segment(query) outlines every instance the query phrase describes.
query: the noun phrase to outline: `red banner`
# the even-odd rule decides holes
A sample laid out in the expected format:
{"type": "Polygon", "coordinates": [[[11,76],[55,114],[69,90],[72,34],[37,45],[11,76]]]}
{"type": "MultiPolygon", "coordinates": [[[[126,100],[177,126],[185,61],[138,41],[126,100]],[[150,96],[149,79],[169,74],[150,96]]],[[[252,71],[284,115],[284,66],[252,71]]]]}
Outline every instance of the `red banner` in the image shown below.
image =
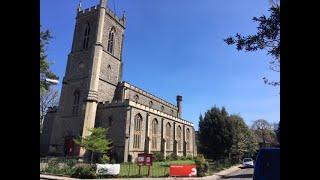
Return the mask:
{"type": "Polygon", "coordinates": [[[170,176],[176,177],[180,176],[181,177],[193,177],[197,176],[197,174],[196,165],[170,165],[170,176]]]}

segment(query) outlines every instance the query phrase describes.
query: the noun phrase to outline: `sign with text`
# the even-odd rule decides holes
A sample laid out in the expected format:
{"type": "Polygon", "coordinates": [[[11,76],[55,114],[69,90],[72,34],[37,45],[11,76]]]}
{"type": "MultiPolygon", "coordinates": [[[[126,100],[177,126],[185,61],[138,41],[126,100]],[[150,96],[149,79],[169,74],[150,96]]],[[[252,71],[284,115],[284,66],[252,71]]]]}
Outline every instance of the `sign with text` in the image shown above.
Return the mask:
{"type": "Polygon", "coordinates": [[[141,153],[139,154],[138,155],[137,164],[141,166],[141,165],[148,166],[152,166],[152,154],[145,153],[141,153]]]}
{"type": "Polygon", "coordinates": [[[101,175],[118,175],[120,172],[120,164],[95,164],[97,165],[96,174],[101,175]]]}
{"type": "Polygon", "coordinates": [[[170,165],[170,176],[175,177],[193,177],[197,176],[197,174],[196,165],[170,165]]]}

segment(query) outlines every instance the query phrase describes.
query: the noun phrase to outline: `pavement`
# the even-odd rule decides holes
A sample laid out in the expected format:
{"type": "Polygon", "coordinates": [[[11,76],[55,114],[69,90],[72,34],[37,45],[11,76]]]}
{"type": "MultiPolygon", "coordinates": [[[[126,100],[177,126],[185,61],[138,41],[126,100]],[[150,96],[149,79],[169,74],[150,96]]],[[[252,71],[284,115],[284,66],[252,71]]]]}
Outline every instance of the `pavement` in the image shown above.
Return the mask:
{"type": "MultiPolygon", "coordinates": [[[[252,180],[252,178],[253,168],[247,169],[240,169],[241,165],[237,165],[221,171],[210,176],[202,177],[178,177],[154,178],[149,178],[147,179],[158,180],[219,180],[223,179],[236,180],[241,177],[241,180],[248,180],[243,178],[247,178],[251,180],[252,180]]],[[[80,180],[76,178],[74,178],[62,177],[50,175],[40,174],[40,180],[80,180]]],[[[101,180],[117,180],[121,179],[130,180],[144,180],[148,178],[109,178],[107,179],[98,179],[101,180]]]]}
{"type": "Polygon", "coordinates": [[[243,168],[245,169],[240,169],[224,176],[223,175],[221,179],[236,180],[252,180],[253,176],[253,174],[254,168],[243,168]]]}

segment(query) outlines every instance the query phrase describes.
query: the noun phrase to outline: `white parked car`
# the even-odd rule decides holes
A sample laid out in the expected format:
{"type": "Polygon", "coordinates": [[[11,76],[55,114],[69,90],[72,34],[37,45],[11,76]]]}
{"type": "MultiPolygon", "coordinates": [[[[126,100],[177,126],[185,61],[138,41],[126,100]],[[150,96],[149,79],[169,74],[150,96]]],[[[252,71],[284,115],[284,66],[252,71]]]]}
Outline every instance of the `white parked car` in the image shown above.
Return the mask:
{"type": "Polygon", "coordinates": [[[242,167],[254,167],[254,162],[252,158],[244,158],[243,161],[242,165],[244,166],[242,167]]]}

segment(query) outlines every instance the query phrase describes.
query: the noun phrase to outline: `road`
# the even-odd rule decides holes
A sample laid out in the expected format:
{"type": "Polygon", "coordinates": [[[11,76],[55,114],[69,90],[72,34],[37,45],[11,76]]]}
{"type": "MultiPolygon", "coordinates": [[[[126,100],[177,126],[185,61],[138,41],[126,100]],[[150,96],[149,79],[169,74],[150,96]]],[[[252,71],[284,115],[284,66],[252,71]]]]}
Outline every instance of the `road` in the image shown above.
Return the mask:
{"type": "Polygon", "coordinates": [[[252,180],[253,174],[253,168],[243,168],[245,169],[240,169],[234,172],[224,176],[223,178],[222,176],[222,179],[235,180],[252,180]]]}

